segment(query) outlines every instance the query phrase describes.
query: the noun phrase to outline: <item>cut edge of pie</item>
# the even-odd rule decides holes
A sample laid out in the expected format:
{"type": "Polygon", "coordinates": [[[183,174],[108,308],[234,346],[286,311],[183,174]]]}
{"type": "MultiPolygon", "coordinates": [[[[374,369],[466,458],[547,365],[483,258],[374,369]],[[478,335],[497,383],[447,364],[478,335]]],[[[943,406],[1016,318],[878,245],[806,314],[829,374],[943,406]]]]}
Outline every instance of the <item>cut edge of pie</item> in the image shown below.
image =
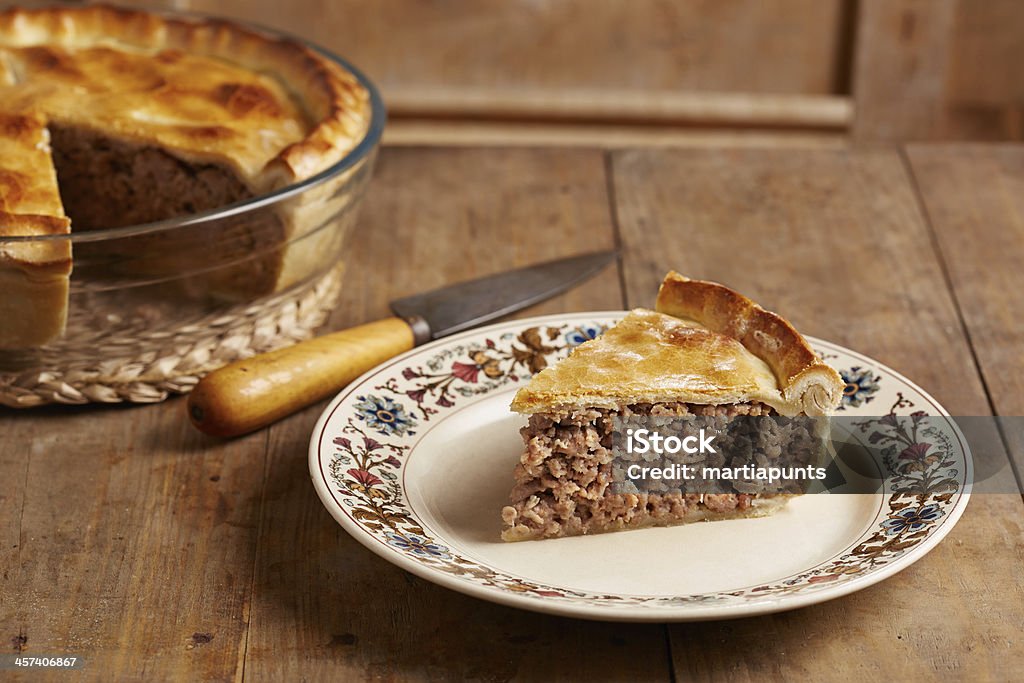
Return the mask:
{"type": "MultiPolygon", "coordinates": [[[[0,332],[0,348],[40,344],[60,334],[65,324],[68,277],[71,271],[70,244],[67,239],[8,241],[0,245],[0,332]]],[[[69,234],[70,222],[64,214],[57,188],[54,168],[49,153],[49,135],[42,117],[29,114],[5,114],[0,111],[0,159],[6,159],[6,166],[0,169],[0,236],[29,236],[36,237],[69,234]]]]}
{"type": "MultiPolygon", "coordinates": [[[[526,448],[515,468],[511,504],[502,509],[503,540],[512,541],[577,535],[690,522],[768,515],[783,507],[792,495],[660,493],[621,493],[612,491],[612,422],[615,417],[643,415],[671,416],[696,415],[727,417],[768,415],[826,417],[839,405],[845,385],[837,372],[819,358],[789,322],[721,284],[692,280],[670,271],[659,289],[656,312],[637,308],[596,339],[580,344],[569,356],[535,375],[515,396],[511,409],[529,416],[529,424],[521,430],[526,448]]],[[[802,434],[807,439],[824,440],[821,423],[815,423],[802,434]]]]}

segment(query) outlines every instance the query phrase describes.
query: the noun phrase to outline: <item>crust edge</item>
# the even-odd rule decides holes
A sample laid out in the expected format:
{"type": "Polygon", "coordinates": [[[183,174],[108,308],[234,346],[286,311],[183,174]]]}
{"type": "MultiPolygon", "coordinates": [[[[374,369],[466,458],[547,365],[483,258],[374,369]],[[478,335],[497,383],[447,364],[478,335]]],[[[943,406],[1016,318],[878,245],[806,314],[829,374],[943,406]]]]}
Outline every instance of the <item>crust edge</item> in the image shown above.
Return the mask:
{"type": "Polygon", "coordinates": [[[775,375],[785,399],[800,406],[807,415],[826,415],[839,406],[845,384],[832,367],[820,360],[800,333],[784,318],[763,308],[745,296],[721,284],[689,278],[670,270],[659,289],[655,310],[675,317],[692,320],[715,332],[734,338],[767,363],[775,375]]]}

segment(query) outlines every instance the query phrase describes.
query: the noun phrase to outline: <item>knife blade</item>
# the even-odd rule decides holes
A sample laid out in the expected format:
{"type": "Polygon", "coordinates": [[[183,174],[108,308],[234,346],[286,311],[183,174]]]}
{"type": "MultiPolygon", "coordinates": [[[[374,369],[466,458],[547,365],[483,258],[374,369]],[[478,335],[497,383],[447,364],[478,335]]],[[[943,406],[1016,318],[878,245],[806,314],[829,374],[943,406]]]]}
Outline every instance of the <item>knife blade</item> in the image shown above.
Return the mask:
{"type": "Polygon", "coordinates": [[[517,311],[566,291],[596,274],[615,258],[615,251],[602,251],[548,262],[459,283],[416,295],[394,300],[389,304],[393,313],[411,323],[415,332],[418,325],[425,323],[428,328],[421,328],[421,333],[435,339],[466,330],[517,311]]]}
{"type": "Polygon", "coordinates": [[[522,309],[563,292],[594,276],[617,257],[616,251],[603,251],[556,260],[447,286],[431,291],[394,300],[390,304],[395,317],[368,323],[229,364],[208,374],[196,384],[188,399],[187,410],[190,420],[200,430],[216,436],[235,436],[254,431],[334,393],[371,368],[415,346],[468,329],[522,309]]]}

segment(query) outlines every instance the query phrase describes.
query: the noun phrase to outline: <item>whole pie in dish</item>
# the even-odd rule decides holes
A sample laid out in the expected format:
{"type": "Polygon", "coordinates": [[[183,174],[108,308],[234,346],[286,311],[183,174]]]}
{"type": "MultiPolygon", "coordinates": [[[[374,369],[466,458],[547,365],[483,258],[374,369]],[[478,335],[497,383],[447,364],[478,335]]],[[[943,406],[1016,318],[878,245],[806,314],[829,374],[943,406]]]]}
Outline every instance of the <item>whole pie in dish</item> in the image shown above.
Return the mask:
{"type": "MultiPolygon", "coordinates": [[[[221,20],[181,18],[102,6],[0,11],[0,236],[37,236],[143,224],[212,209],[263,194],[313,176],[337,162],[367,134],[370,96],[353,75],[306,45],[221,20]]],[[[67,239],[46,244],[23,242],[0,251],[1,314],[0,349],[39,346],[60,334],[66,316],[68,279],[73,259],[67,239]]],[[[317,239],[295,240],[296,233],[315,227],[316,217],[294,205],[263,226],[237,225],[239,251],[266,253],[244,272],[222,274],[201,284],[213,294],[227,297],[274,292],[291,284],[317,246],[317,239]]],[[[173,238],[162,234],[164,256],[129,266],[159,275],[181,268],[173,238]]]]}
{"type": "MultiPolygon", "coordinates": [[[[638,416],[697,416],[727,418],[742,416],[828,416],[840,403],[844,384],[836,371],[818,358],[803,337],[784,319],[721,284],[688,279],[674,272],[667,274],[658,294],[656,310],[635,309],[601,336],[577,347],[571,355],[534,376],[516,395],[511,408],[530,417],[522,432],[526,448],[516,467],[510,505],[503,509],[503,540],[510,541],[568,536],[687,522],[766,515],[782,507],[791,497],[731,491],[716,494],[618,492],[613,485],[613,432],[616,419],[638,416]]],[[[776,442],[769,445],[776,453],[790,445],[777,439],[796,439],[792,430],[770,430],[776,442]]],[[[819,439],[816,427],[801,428],[803,441],[819,439]]]]}

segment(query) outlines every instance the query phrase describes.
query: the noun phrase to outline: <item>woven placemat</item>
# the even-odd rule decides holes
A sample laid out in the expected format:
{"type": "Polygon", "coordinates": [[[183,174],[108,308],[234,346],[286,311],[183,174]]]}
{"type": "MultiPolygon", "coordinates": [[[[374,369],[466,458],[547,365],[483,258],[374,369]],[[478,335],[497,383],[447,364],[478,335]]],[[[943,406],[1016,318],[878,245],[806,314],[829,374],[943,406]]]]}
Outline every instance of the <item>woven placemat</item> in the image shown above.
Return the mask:
{"type": "Polygon", "coordinates": [[[335,306],[340,292],[341,270],[336,268],[307,289],[274,297],[228,315],[218,313],[191,322],[185,327],[171,331],[158,331],[123,340],[108,339],[103,353],[88,357],[47,362],[44,369],[35,368],[17,373],[0,373],[0,405],[23,408],[52,404],[118,403],[123,402],[150,403],[162,401],[170,395],[189,392],[204,374],[231,362],[310,338],[335,306]],[[115,352],[123,347],[123,356],[115,352]]]}

